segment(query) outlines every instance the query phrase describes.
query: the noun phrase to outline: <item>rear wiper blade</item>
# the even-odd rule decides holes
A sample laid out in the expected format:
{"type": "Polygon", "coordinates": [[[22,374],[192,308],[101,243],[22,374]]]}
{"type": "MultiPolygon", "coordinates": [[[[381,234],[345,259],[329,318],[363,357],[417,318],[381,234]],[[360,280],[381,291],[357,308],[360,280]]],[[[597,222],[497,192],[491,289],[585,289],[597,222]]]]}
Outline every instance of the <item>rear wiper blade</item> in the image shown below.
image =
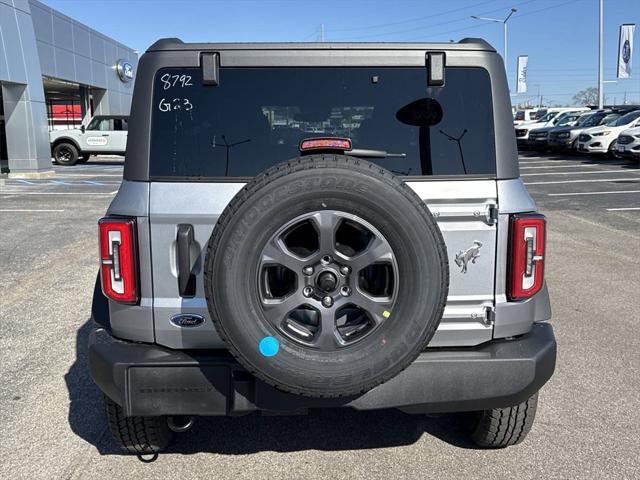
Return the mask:
{"type": "Polygon", "coordinates": [[[406,153],[390,153],[382,150],[364,149],[354,149],[345,151],[345,154],[352,156],[363,158],[386,158],[393,157],[404,158],[407,156],[406,153]]]}

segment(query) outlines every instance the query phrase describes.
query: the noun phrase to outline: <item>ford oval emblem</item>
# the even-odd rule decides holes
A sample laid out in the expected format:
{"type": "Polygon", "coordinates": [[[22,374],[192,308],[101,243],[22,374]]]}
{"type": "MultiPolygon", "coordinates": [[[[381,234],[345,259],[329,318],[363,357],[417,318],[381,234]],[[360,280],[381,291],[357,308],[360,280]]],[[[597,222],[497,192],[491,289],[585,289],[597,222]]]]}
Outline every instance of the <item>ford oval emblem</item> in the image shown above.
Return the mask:
{"type": "Polygon", "coordinates": [[[205,322],[205,318],[199,315],[186,313],[187,314],[180,314],[173,315],[170,319],[170,321],[175,327],[186,328],[197,327],[201,325],[205,322]]]}

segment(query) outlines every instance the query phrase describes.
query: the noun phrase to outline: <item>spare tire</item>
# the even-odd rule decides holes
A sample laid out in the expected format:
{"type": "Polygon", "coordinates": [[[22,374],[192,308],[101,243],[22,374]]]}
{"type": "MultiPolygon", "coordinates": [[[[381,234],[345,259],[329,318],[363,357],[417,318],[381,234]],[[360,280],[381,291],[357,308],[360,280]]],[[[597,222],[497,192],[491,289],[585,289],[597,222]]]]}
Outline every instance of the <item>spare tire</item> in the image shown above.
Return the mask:
{"type": "Polygon", "coordinates": [[[340,397],[360,394],[392,378],[408,366],[429,343],[441,319],[448,291],[449,271],[445,244],[435,221],[425,204],[406,184],[381,167],[352,157],[323,155],[304,157],[279,164],[255,178],[236,195],[219,218],[208,244],[204,272],[207,304],[217,331],[237,360],[259,379],[284,391],[312,397],[340,397]]]}

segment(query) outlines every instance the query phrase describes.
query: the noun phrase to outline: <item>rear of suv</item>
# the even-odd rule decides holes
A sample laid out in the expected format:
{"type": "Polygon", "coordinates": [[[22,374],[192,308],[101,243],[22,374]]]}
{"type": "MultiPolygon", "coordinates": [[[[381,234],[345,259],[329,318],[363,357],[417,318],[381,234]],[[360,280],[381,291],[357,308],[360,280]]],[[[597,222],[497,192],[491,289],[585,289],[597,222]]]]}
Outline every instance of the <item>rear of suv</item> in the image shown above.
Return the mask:
{"type": "Polygon", "coordinates": [[[240,415],[255,412],[302,413],[310,408],[401,409],[409,413],[468,412],[472,438],[482,447],[504,447],[520,442],[533,425],[538,391],[554,373],[556,347],[544,274],[546,224],[520,179],[507,83],[501,59],[485,41],[472,39],[446,44],[186,44],[174,38],[157,41],[141,58],[134,95],[122,186],[99,225],[101,269],[94,296],[89,358],[92,378],[104,393],[108,423],[116,442],[131,453],[155,453],[167,447],[173,433],[188,429],[198,416],[240,415]]]}

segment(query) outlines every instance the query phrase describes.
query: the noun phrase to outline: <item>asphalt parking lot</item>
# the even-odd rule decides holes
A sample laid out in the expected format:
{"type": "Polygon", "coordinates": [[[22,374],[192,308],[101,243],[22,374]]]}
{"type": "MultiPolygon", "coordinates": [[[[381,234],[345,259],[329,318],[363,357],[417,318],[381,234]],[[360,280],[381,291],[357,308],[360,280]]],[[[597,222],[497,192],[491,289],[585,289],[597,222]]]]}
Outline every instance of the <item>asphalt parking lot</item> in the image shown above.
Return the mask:
{"type": "Polygon", "coordinates": [[[49,180],[0,179],[0,286],[0,347],[2,362],[0,378],[0,454],[3,478],[292,478],[638,478],[640,442],[640,336],[638,330],[640,295],[640,170],[636,161],[523,153],[520,158],[522,179],[549,222],[547,275],[559,348],[557,372],[541,393],[537,419],[531,434],[523,444],[501,451],[479,451],[465,440],[460,416],[411,416],[395,411],[367,412],[321,410],[304,417],[273,417],[257,416],[203,419],[151,464],[120,454],[111,441],[102,416],[100,394],[88,376],[86,352],[91,296],[97,268],[97,221],[117,191],[122,171],[122,161],[106,158],[73,167],[56,167],[57,177],[49,180]]]}

